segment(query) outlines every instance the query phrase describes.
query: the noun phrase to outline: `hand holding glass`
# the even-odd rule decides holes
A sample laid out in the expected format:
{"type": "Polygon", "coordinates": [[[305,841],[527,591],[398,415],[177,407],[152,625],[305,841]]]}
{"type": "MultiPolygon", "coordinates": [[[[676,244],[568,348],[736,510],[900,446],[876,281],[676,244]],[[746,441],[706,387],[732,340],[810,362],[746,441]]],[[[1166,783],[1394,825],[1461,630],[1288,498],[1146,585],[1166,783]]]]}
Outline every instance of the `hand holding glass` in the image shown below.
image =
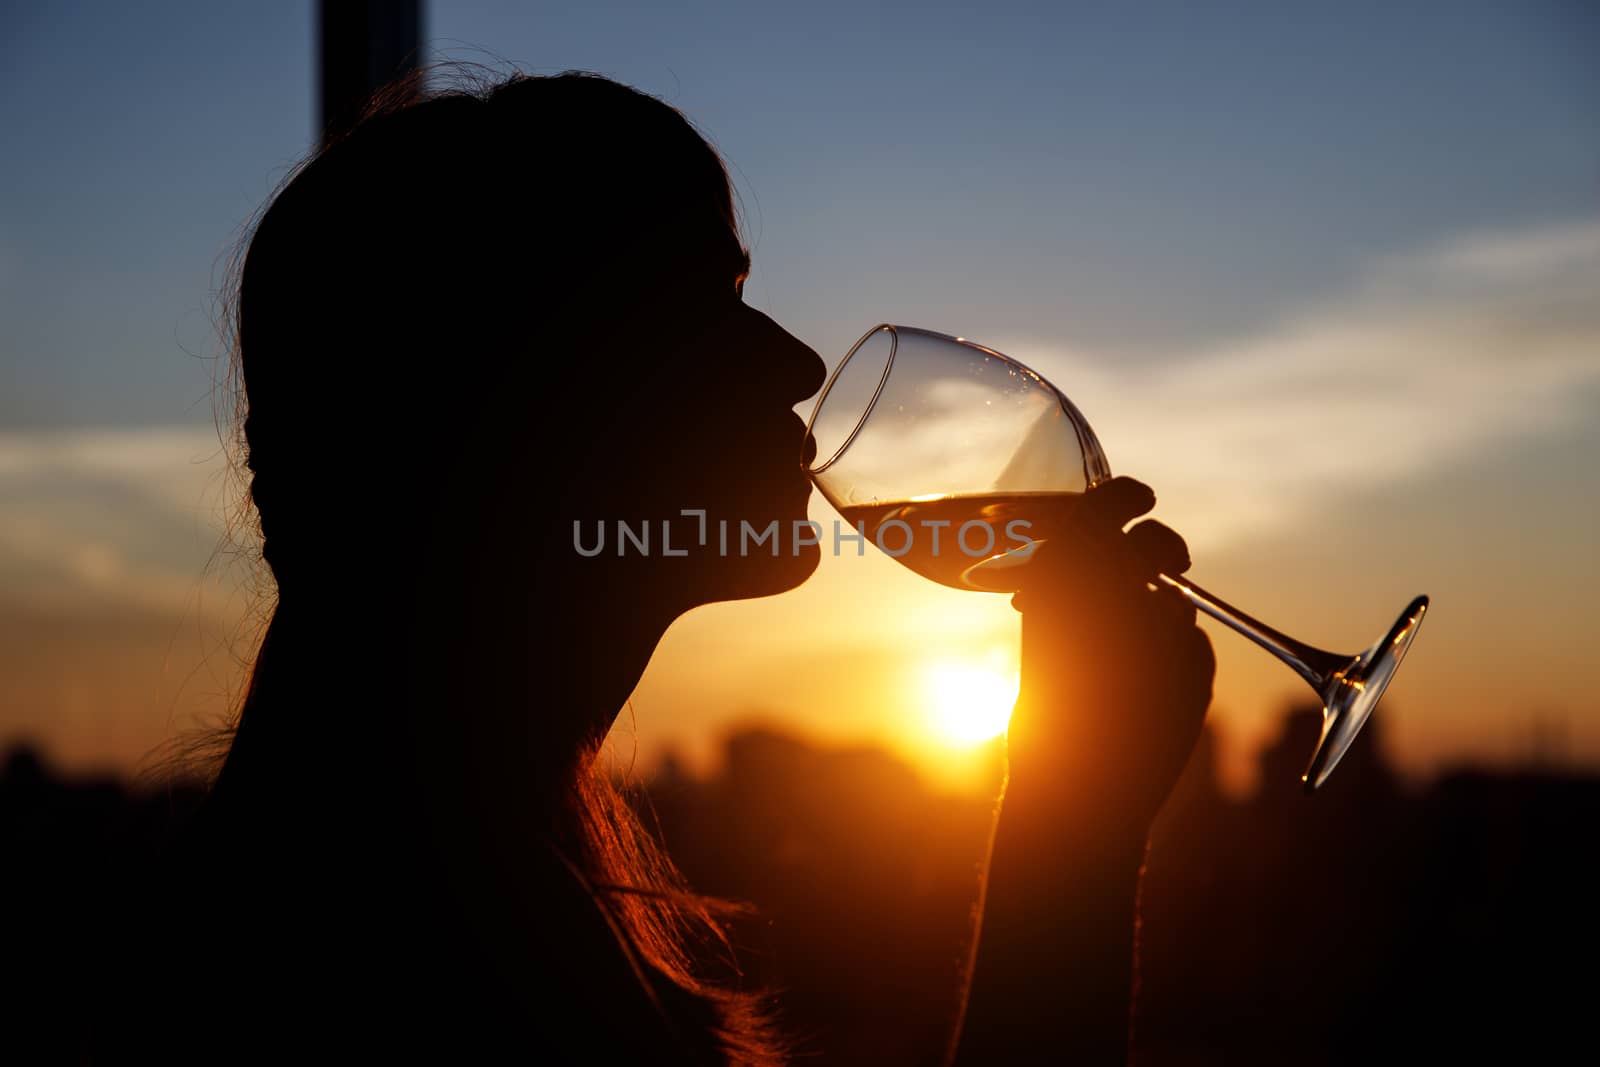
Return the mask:
{"type": "MultiPolygon", "coordinates": [[[[1058,388],[1019,362],[971,341],[916,328],[884,324],[874,327],[852,348],[824,388],[809,422],[808,435],[817,439],[817,460],[808,471],[823,496],[851,523],[862,522],[870,539],[892,521],[908,525],[947,522],[942,553],[926,538],[909,540],[898,561],[928,578],[959,589],[1008,592],[1017,588],[1016,572],[1048,536],[1051,517],[1068,510],[1081,495],[1112,476],[1104,452],[1085,419],[1058,388]],[[953,547],[958,530],[976,520],[998,531],[1027,530],[1026,536],[996,544],[1005,550],[976,561],[953,547]]],[[[1186,579],[1158,575],[1206,614],[1236,630],[1283,661],[1316,691],[1324,706],[1324,727],[1302,780],[1308,793],[1324,783],[1371,714],[1414,639],[1428,605],[1427,596],[1416,596],[1374,646],[1354,655],[1330,653],[1303,644],[1259,622],[1186,579]]]]}

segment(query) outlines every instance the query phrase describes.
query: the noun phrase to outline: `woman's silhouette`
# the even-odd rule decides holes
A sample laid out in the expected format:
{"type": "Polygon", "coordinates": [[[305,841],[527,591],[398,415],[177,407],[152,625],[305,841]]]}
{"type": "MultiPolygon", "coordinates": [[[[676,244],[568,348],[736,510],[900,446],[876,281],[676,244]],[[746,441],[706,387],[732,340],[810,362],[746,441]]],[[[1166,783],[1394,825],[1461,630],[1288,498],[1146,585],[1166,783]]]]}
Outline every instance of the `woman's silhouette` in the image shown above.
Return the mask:
{"type": "MultiPolygon", "coordinates": [[[[783,1058],[767,1003],[715,966],[716,908],[692,894],[594,765],[597,749],[669,623],[696,605],[790,590],[816,567],[818,549],[727,555],[674,529],[680,555],[574,551],[573,523],[652,523],[703,508],[707,523],[804,519],[809,488],[799,460],[804,426],[791,410],[823,382],[818,355],[740,298],[748,268],[721,159],[674,108],[598,76],[520,77],[382,106],[300,168],[264,213],[247,248],[236,303],[250,485],[278,595],[226,763],[142,923],[157,973],[100,1034],[104,1058],[156,1055],[166,1060],[528,1057],[536,1062],[763,1063],[783,1058]]],[[[1210,693],[1210,649],[1181,600],[1149,591],[1145,578],[1187,565],[1182,541],[1155,523],[1122,528],[1154,503],[1143,486],[1121,479],[1089,494],[1073,548],[1041,562],[1024,596],[1024,692],[1012,724],[1010,788],[997,828],[959,1055],[972,1063],[1122,1056],[1132,952],[1133,902],[1146,828],[1191,748],[1210,693]]]]}

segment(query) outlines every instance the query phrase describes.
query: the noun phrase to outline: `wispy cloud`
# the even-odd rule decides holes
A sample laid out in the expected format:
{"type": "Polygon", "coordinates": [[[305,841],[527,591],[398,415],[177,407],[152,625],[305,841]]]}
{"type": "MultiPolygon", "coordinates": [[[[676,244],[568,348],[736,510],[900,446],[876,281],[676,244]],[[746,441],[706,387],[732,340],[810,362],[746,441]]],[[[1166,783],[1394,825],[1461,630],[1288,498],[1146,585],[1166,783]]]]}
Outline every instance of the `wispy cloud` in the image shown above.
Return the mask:
{"type": "Polygon", "coordinates": [[[1132,367],[1028,337],[992,340],[1060,385],[1090,418],[1116,470],[1151,482],[1162,498],[1161,513],[1181,523],[1192,544],[1207,547],[1313,522],[1319,510],[1342,495],[1424,477],[1430,472],[1531,436],[1558,432],[1600,413],[1600,222],[1519,232],[1476,235],[1378,264],[1348,292],[1248,337],[1132,367]]]}
{"type": "Polygon", "coordinates": [[[154,428],[150,429],[0,433],[0,586],[7,603],[45,607],[124,606],[176,613],[195,608],[208,563],[220,544],[229,504],[225,460],[214,428],[154,428]]]}

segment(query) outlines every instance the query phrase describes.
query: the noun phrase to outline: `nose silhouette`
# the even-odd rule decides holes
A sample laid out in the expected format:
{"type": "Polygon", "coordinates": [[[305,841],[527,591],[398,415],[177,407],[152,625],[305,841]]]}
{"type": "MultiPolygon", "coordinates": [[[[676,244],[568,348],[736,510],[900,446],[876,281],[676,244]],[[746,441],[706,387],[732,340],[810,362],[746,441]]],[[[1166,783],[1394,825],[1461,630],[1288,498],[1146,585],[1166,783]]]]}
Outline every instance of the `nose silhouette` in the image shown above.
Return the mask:
{"type": "Polygon", "coordinates": [[[749,351],[760,355],[763,379],[782,395],[789,405],[797,404],[816,393],[826,380],[826,365],[817,353],[762,312],[744,305],[741,315],[743,330],[747,331],[749,351]]]}

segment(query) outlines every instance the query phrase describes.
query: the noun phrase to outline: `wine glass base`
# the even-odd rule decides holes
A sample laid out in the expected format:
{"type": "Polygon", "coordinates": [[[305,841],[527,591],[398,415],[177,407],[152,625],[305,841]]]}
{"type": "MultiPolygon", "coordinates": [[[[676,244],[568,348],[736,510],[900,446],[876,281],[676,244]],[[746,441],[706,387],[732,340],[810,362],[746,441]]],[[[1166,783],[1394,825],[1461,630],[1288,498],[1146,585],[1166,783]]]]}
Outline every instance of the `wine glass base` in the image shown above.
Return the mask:
{"type": "Polygon", "coordinates": [[[1313,792],[1326,781],[1372,713],[1414,640],[1429,603],[1428,596],[1419,596],[1409,604],[1383,638],[1329,676],[1322,690],[1324,717],[1322,733],[1302,780],[1306,793],[1313,792]]]}

